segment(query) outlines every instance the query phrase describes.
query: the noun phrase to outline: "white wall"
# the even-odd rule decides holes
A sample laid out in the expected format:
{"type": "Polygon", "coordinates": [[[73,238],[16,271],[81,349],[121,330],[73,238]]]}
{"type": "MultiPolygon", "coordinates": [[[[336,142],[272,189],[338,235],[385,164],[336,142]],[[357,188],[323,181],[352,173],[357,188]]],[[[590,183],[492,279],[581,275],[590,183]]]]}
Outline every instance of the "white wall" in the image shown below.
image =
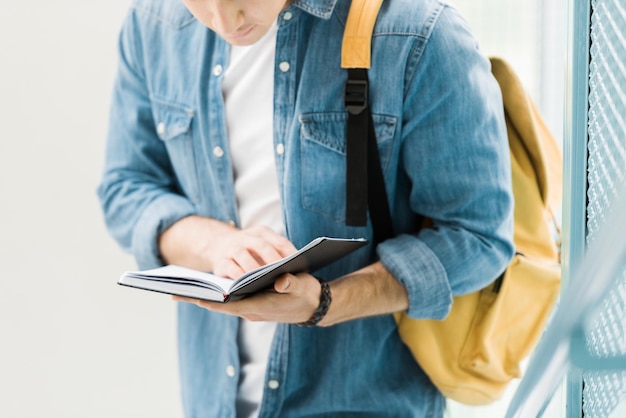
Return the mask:
{"type": "Polygon", "coordinates": [[[0,417],[15,418],[180,417],[176,365],[174,304],[165,296],[135,291],[116,285],[116,279],[123,270],[135,268],[133,260],[122,252],[105,231],[95,193],[102,165],[109,95],[116,61],[115,52],[118,30],[127,6],[127,1],[31,0],[25,2],[2,0],[0,10],[0,417]]]}
{"type": "Polygon", "coordinates": [[[567,16],[568,0],[470,0],[451,0],[466,17],[480,43],[481,48],[486,54],[499,56],[507,60],[514,69],[543,116],[547,125],[560,144],[563,134],[563,118],[566,54],[567,16]]]}

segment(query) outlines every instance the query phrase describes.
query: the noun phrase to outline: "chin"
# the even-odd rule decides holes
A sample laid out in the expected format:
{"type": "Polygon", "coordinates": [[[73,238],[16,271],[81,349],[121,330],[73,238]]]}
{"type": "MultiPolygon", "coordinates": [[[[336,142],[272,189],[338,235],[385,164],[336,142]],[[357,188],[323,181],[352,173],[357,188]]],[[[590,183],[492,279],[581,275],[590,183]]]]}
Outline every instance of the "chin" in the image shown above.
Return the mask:
{"type": "Polygon", "coordinates": [[[248,46],[253,44],[260,40],[269,28],[263,28],[258,26],[254,26],[250,32],[245,34],[241,36],[221,36],[230,44],[236,46],[248,46]]]}

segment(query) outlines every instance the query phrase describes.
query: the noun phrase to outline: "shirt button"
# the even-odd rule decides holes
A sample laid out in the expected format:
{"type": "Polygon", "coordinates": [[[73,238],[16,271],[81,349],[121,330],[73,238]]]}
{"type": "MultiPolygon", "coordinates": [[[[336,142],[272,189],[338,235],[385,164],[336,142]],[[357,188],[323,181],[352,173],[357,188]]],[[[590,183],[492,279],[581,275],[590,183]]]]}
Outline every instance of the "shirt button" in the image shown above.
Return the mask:
{"type": "Polygon", "coordinates": [[[160,135],[164,134],[166,129],[165,123],[161,122],[157,124],[157,133],[160,135]]]}
{"type": "Polygon", "coordinates": [[[280,155],[283,155],[285,151],[285,148],[283,144],[281,143],[282,144],[277,144],[276,149],[276,153],[280,155]]]}
{"type": "Polygon", "coordinates": [[[213,71],[212,72],[214,76],[218,76],[222,74],[223,70],[223,68],[222,66],[218,64],[213,67],[213,71]]]}
{"type": "Polygon", "coordinates": [[[223,157],[224,153],[223,149],[221,147],[217,146],[213,148],[213,152],[214,156],[218,157],[219,158],[223,157]]]}
{"type": "Polygon", "coordinates": [[[226,368],[226,373],[228,377],[234,377],[235,375],[235,370],[234,366],[230,365],[229,364],[226,368]]]}
{"type": "Polygon", "coordinates": [[[288,62],[284,61],[279,64],[279,68],[282,72],[286,72],[289,71],[290,67],[290,64],[288,62]]]}
{"type": "Polygon", "coordinates": [[[285,21],[289,21],[293,16],[291,12],[285,12],[283,16],[283,18],[285,21]]]}
{"type": "Polygon", "coordinates": [[[280,385],[278,381],[276,380],[270,380],[268,383],[268,387],[273,390],[277,390],[280,385]]]}

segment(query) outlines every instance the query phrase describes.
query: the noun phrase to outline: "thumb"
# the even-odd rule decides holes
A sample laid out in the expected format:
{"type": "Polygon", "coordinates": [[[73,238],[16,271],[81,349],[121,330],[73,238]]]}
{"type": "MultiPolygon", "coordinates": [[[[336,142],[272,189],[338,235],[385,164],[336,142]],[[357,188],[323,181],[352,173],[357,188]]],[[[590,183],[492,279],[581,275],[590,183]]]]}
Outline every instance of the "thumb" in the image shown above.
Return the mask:
{"type": "Polygon", "coordinates": [[[293,280],[293,276],[289,274],[284,274],[275,281],[274,286],[275,291],[279,293],[291,293],[290,290],[293,290],[295,280],[293,280]]]}

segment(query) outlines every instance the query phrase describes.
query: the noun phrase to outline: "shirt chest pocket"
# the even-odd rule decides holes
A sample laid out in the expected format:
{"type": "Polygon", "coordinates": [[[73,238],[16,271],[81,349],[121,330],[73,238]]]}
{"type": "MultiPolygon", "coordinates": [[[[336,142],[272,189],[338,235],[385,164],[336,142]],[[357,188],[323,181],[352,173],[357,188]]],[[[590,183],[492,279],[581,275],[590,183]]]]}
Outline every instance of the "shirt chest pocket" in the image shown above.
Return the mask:
{"type": "MultiPolygon", "coordinates": [[[[346,195],[346,141],[347,113],[313,113],[300,116],[301,130],[301,154],[302,204],[304,209],[323,215],[339,222],[345,221],[346,195]]],[[[388,168],[393,150],[393,141],[397,120],[395,116],[372,114],[383,173],[388,168]]]]}
{"type": "Polygon", "coordinates": [[[197,172],[192,131],[192,124],[195,112],[190,108],[175,104],[152,101],[152,107],[156,133],[158,137],[165,144],[171,164],[182,192],[193,201],[197,202],[199,198],[199,184],[197,172]]]}

